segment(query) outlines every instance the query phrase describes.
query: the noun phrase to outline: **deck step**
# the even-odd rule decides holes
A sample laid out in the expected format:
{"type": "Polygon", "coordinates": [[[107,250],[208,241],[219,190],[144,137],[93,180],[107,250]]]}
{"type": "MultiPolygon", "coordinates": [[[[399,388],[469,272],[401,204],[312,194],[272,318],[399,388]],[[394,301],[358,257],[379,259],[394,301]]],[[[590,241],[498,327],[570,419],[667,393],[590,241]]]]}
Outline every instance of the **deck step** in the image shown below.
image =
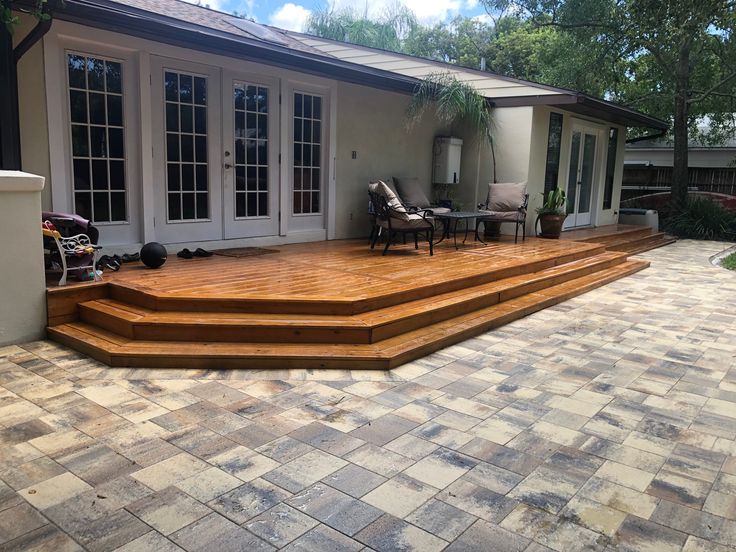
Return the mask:
{"type": "Polygon", "coordinates": [[[459,290],[449,292],[355,315],[317,315],[293,313],[276,314],[262,313],[229,313],[186,311],[159,311],[108,298],[84,302],[79,305],[81,320],[130,339],[143,339],[151,341],[197,341],[307,343],[373,343],[444,320],[612,267],[625,262],[627,254],[619,252],[604,252],[592,257],[588,257],[528,274],[523,274],[459,290]]]}
{"type": "MultiPolygon", "coordinates": [[[[531,291],[496,304],[468,312],[370,344],[302,343],[251,343],[211,341],[173,341],[135,340],[85,322],[72,322],[51,327],[47,330],[52,338],[110,365],[128,367],[159,367],[209,369],[244,368],[331,368],[354,369],[389,369],[527,315],[643,269],[650,264],[644,261],[630,260],[534,291],[531,291]]],[[[131,317],[141,315],[140,311],[128,311],[131,317]]]]}
{"type": "MultiPolygon", "coordinates": [[[[565,239],[573,239],[577,242],[588,243],[598,243],[606,245],[622,241],[627,241],[651,235],[652,231],[651,227],[636,226],[631,228],[621,229],[612,228],[609,232],[600,232],[593,235],[580,238],[568,237],[565,239]]],[[[571,231],[567,236],[572,236],[577,231],[571,231]]]]}
{"type": "Polygon", "coordinates": [[[624,239],[605,245],[609,251],[617,251],[629,253],[635,250],[646,248],[650,249],[665,245],[666,235],[664,232],[658,232],[656,233],[651,233],[650,235],[638,237],[634,239],[624,239]]]}

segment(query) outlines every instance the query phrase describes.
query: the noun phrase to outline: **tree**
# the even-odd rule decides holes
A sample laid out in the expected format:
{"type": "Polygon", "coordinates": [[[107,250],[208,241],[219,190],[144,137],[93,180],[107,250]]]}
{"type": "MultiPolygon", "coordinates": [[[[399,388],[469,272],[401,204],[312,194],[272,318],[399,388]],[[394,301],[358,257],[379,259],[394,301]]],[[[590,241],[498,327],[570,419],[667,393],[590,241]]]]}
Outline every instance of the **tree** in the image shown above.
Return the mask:
{"type": "Polygon", "coordinates": [[[689,130],[698,115],[715,113],[717,123],[732,124],[729,118],[717,116],[727,110],[733,113],[733,102],[736,92],[736,54],[732,40],[736,13],[733,0],[565,0],[482,0],[487,9],[495,13],[510,11],[539,28],[550,27],[563,31],[572,41],[589,44],[593,51],[605,53],[606,67],[613,67],[615,75],[605,92],[612,99],[623,100],[631,105],[663,115],[670,115],[673,123],[674,161],[672,188],[672,201],[674,209],[681,210],[687,201],[688,171],[688,144],[689,130]],[[664,99],[669,106],[661,106],[664,99]]]}

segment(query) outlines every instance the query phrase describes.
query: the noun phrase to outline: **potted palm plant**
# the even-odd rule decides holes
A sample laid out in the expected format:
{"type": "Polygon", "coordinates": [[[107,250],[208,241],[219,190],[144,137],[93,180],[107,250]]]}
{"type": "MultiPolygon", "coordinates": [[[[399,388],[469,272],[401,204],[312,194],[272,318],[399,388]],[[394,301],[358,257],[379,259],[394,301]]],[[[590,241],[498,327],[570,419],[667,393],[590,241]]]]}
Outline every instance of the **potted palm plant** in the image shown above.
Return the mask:
{"type": "Polygon", "coordinates": [[[540,237],[554,239],[559,239],[564,222],[567,216],[564,206],[566,205],[566,193],[560,188],[555,188],[547,193],[546,198],[543,193],[544,201],[542,206],[536,209],[538,215],[537,221],[541,226],[541,230],[540,237]]]}

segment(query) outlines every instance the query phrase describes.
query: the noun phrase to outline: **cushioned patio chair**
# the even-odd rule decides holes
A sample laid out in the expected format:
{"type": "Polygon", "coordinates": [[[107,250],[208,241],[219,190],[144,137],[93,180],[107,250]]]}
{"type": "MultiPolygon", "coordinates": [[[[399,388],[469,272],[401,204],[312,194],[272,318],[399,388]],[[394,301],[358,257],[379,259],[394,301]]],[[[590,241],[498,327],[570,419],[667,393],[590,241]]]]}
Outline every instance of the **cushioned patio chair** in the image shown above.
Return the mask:
{"type": "Polygon", "coordinates": [[[512,223],[516,225],[515,232],[515,243],[518,242],[519,227],[522,227],[522,239],[525,240],[525,226],[529,196],[526,183],[489,183],[486,201],[478,205],[478,209],[481,214],[476,220],[476,234],[481,223],[512,223]]]}
{"type": "Polygon", "coordinates": [[[372,232],[371,249],[373,249],[380,235],[384,234],[386,242],[382,255],[386,254],[390,246],[391,241],[395,234],[410,234],[414,235],[415,249],[418,249],[418,234],[425,234],[429,245],[430,256],[433,255],[434,224],[431,218],[431,211],[405,207],[386,183],[382,181],[369,183],[369,190],[370,208],[375,218],[376,231],[372,232]]]}

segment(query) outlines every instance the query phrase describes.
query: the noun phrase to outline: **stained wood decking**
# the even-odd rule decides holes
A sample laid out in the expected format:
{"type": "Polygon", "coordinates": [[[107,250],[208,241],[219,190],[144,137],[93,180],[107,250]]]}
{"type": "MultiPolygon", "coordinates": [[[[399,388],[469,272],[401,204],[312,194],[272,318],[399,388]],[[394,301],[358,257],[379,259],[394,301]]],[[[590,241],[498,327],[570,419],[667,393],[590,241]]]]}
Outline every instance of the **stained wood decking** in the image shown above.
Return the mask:
{"type": "Polygon", "coordinates": [[[438,247],[434,256],[429,258],[424,243],[417,252],[412,245],[398,246],[383,257],[363,240],[321,242],[278,247],[279,253],[244,258],[218,257],[184,260],[172,256],[160,270],[150,270],[137,263],[125,266],[119,273],[106,274],[103,282],[48,289],[49,336],[113,366],[221,368],[245,367],[390,368],[569,298],[648,266],[645,262],[628,260],[626,252],[608,251],[602,243],[530,239],[518,244],[504,240],[486,245],[470,244],[457,251],[452,247],[438,247]]]}

